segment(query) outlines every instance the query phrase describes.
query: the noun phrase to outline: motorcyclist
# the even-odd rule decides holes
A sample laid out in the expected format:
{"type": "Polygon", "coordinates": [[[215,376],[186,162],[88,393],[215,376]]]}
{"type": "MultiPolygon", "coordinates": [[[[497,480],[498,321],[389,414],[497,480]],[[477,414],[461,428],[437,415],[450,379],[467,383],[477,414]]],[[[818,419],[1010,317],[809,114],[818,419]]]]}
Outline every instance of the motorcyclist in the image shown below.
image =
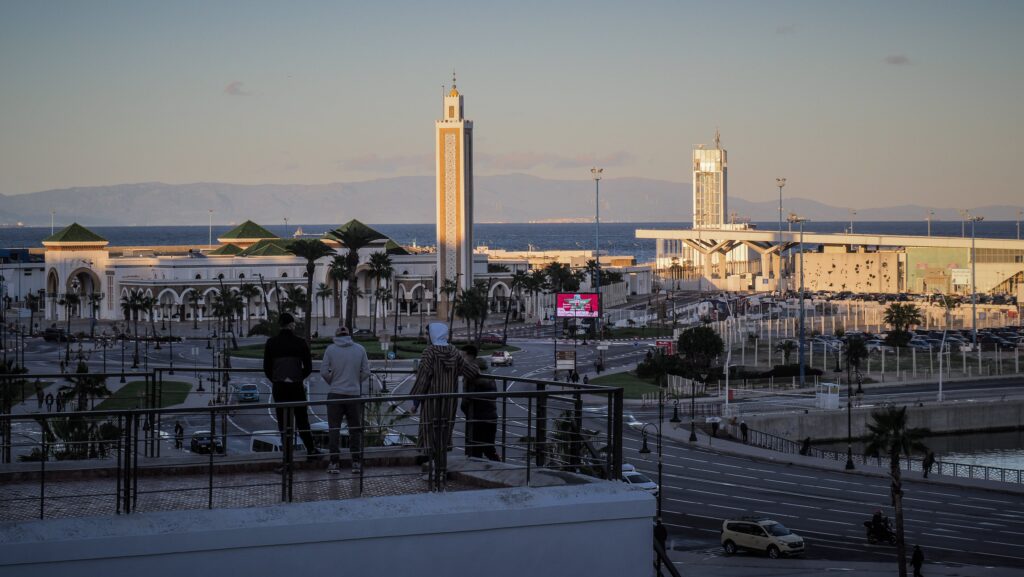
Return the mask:
{"type": "Polygon", "coordinates": [[[872,518],[871,525],[872,533],[878,536],[881,532],[883,522],[883,518],[881,510],[876,510],[872,518]]]}

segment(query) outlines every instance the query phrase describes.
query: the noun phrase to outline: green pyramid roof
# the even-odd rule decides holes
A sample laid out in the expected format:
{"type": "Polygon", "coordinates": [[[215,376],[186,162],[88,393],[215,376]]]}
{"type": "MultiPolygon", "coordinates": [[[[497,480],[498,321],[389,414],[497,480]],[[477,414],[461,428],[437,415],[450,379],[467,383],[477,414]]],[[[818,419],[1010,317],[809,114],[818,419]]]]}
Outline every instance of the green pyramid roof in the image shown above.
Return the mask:
{"type": "Polygon", "coordinates": [[[234,256],[239,254],[244,251],[241,247],[229,243],[207,253],[208,256],[234,256]]]}
{"type": "Polygon", "coordinates": [[[272,256],[295,256],[287,250],[288,245],[293,241],[286,239],[272,238],[274,239],[263,239],[254,244],[238,254],[238,256],[247,257],[272,256]]]}
{"type": "Polygon", "coordinates": [[[220,239],[277,239],[279,237],[265,228],[249,220],[247,220],[226,233],[217,237],[220,239]]]}
{"type": "Polygon", "coordinates": [[[77,223],[76,222],[45,238],[42,242],[47,243],[84,243],[107,242],[107,240],[77,223]]]}
{"type": "Polygon", "coordinates": [[[406,249],[399,244],[392,240],[393,239],[388,238],[385,244],[385,250],[387,254],[398,255],[408,255],[409,253],[406,249]]]}
{"type": "Polygon", "coordinates": [[[388,239],[387,236],[359,221],[355,219],[353,219],[334,230],[327,232],[324,237],[344,243],[342,239],[344,235],[352,234],[356,236],[369,238],[371,241],[376,240],[388,239]]]}

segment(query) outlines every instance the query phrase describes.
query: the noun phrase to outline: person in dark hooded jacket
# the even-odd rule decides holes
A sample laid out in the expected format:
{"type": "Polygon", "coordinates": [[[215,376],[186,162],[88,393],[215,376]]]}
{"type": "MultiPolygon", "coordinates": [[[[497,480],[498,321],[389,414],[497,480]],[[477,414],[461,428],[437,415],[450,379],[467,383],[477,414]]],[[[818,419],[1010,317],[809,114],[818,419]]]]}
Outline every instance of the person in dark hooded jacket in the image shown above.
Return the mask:
{"type": "MultiPolygon", "coordinates": [[[[312,372],[312,361],[309,347],[305,340],[294,334],[295,320],[290,313],[282,313],[279,317],[280,330],[278,334],[268,339],[265,345],[263,364],[264,375],[272,382],[272,395],[275,403],[306,401],[304,381],[312,372]]],[[[295,407],[290,409],[276,408],[276,417],[279,430],[285,435],[286,410],[292,410],[294,415],[294,425],[307,451],[307,459],[314,460],[320,456],[309,428],[308,407],[295,407]]]]}

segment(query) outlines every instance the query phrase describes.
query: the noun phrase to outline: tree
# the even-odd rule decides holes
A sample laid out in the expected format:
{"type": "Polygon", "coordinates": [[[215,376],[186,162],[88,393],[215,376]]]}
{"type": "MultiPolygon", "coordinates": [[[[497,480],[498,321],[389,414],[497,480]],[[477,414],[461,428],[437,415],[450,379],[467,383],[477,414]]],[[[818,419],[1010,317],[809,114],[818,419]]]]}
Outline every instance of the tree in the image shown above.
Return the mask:
{"type": "Polygon", "coordinates": [[[850,337],[847,341],[845,346],[846,362],[846,366],[848,375],[848,383],[852,381],[852,373],[859,373],[859,368],[861,363],[868,355],[868,350],[863,340],[859,337],[850,337]]]}
{"type": "Polygon", "coordinates": [[[288,285],[284,287],[285,302],[281,305],[287,312],[295,313],[299,308],[304,310],[308,300],[303,288],[299,285],[288,285]]]}
{"type": "Polygon", "coordinates": [[[121,303],[122,312],[125,320],[133,322],[133,330],[135,338],[135,342],[133,362],[133,368],[138,367],[139,351],[139,339],[138,324],[142,309],[143,301],[145,295],[141,289],[132,289],[122,296],[121,303]]]}
{"type": "Polygon", "coordinates": [[[705,385],[717,366],[717,360],[724,350],[724,343],[722,339],[714,330],[707,326],[698,326],[684,331],[680,334],[677,344],[677,348],[681,363],[680,368],[683,376],[692,379],[702,380],[705,385]]]}
{"type": "Polygon", "coordinates": [[[916,305],[908,303],[892,303],[886,309],[884,315],[884,321],[893,327],[893,331],[887,338],[890,344],[897,346],[904,346],[909,341],[910,337],[908,330],[911,326],[920,324],[922,321],[922,315],[920,310],[916,305]]]}
{"type": "MultiPolygon", "coordinates": [[[[382,291],[382,281],[388,281],[392,278],[394,270],[391,258],[387,253],[378,251],[371,254],[369,258],[369,270],[370,276],[374,279],[376,287],[373,296],[371,307],[373,310],[371,320],[371,331],[376,335],[377,328],[378,308],[382,301],[386,303],[388,297],[385,293],[386,287],[382,291]]],[[[387,290],[388,296],[391,290],[387,290]]],[[[386,311],[386,305],[384,307],[386,311]]]]}
{"type": "Polygon", "coordinates": [[[157,302],[156,298],[148,294],[144,294],[139,301],[139,312],[145,312],[151,324],[152,333],[156,335],[155,320],[153,314],[153,310],[155,309],[157,302]]]}
{"type": "Polygon", "coordinates": [[[333,299],[334,290],[325,283],[319,283],[317,287],[315,295],[321,301],[321,308],[322,326],[326,326],[326,301],[329,297],[333,299]]]}
{"type": "Polygon", "coordinates": [[[74,376],[68,377],[70,384],[59,387],[58,395],[65,406],[71,401],[76,401],[75,411],[89,411],[89,400],[106,397],[112,394],[106,386],[104,377],[86,376],[89,371],[87,364],[83,360],[79,360],[74,376]]]}
{"type": "Polygon", "coordinates": [[[511,307],[513,296],[518,304],[518,295],[528,281],[529,274],[524,271],[518,271],[512,275],[509,293],[507,298],[502,341],[503,344],[507,344],[508,332],[508,328],[512,307],[511,307]]]}
{"type": "Polygon", "coordinates": [[[306,293],[307,297],[304,303],[304,315],[305,319],[304,336],[308,343],[311,339],[312,302],[314,273],[317,260],[334,254],[334,250],[319,239],[298,239],[288,244],[287,251],[305,260],[306,282],[306,293]]]}
{"type": "Polygon", "coordinates": [[[239,288],[239,294],[244,300],[245,305],[244,307],[247,324],[247,333],[251,328],[251,306],[252,299],[260,293],[260,288],[251,283],[242,283],[239,288]]]}
{"type": "Polygon", "coordinates": [[[446,301],[448,304],[449,324],[450,328],[454,322],[455,310],[457,305],[456,300],[458,293],[458,285],[455,279],[446,279],[441,283],[440,292],[445,295],[446,301]]]}
{"type": "Polygon", "coordinates": [[[95,333],[96,315],[99,304],[106,296],[102,293],[92,292],[87,295],[90,306],[90,338],[94,337],[95,333]]]}
{"type": "Polygon", "coordinates": [[[193,314],[193,329],[198,330],[198,312],[201,296],[195,287],[190,287],[184,300],[186,300],[191,306],[193,314]]]}
{"type": "Polygon", "coordinates": [[[339,317],[339,326],[345,325],[345,316],[342,305],[343,285],[349,277],[349,273],[347,267],[346,257],[342,255],[335,255],[332,259],[328,266],[327,273],[327,277],[335,283],[335,289],[334,296],[336,299],[336,307],[339,317]]]}
{"type": "Polygon", "coordinates": [[[775,347],[776,350],[783,353],[784,357],[784,364],[789,366],[792,353],[798,348],[797,343],[792,340],[784,340],[777,343],[775,347]]]}
{"type": "Polygon", "coordinates": [[[33,293],[29,293],[26,297],[26,305],[30,312],[29,335],[33,335],[35,331],[34,316],[36,312],[38,312],[41,299],[42,298],[33,293]]]}
{"type": "Polygon", "coordinates": [[[346,304],[346,325],[351,331],[353,327],[355,314],[355,302],[358,297],[358,291],[356,285],[356,279],[359,262],[359,256],[358,251],[369,246],[372,242],[387,238],[376,231],[357,220],[353,219],[344,225],[328,233],[327,236],[340,242],[347,250],[345,257],[345,271],[347,272],[348,296],[346,304]]]}
{"type": "Polygon", "coordinates": [[[887,454],[889,459],[891,484],[891,493],[896,522],[897,558],[900,577],[906,577],[906,551],[904,536],[900,458],[904,455],[908,457],[914,452],[922,452],[927,453],[928,449],[921,440],[929,431],[923,428],[908,428],[906,406],[898,408],[891,406],[873,412],[868,427],[868,442],[865,448],[865,455],[877,455],[883,452],[887,454]]]}

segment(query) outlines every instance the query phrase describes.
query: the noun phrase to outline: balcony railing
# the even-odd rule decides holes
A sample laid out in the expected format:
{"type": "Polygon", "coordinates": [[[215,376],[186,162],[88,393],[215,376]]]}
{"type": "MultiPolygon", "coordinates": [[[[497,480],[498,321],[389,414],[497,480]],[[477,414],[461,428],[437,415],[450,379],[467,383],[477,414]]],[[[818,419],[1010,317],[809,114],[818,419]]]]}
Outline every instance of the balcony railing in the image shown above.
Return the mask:
{"type": "MultiPolygon", "coordinates": [[[[257,402],[242,403],[229,391],[230,382],[256,381],[261,369],[176,368],[179,373],[210,375],[212,388],[220,390],[206,406],[161,407],[168,368],[125,374],[129,379],[144,382],[136,408],[117,410],[51,411],[0,413],[3,462],[0,466],[0,520],[122,514],[144,511],[269,505],[283,502],[354,498],[414,492],[466,490],[475,486],[512,486],[570,482],[560,472],[566,471],[604,479],[618,479],[622,460],[622,389],[494,375],[498,392],[443,395],[392,394],[414,377],[407,371],[374,371],[372,379],[388,383],[391,393],[376,392],[356,399],[329,400],[314,392],[306,403],[272,403],[266,391],[257,402]],[[284,412],[283,435],[268,417],[280,408],[298,408],[311,414],[311,433],[319,450],[327,451],[326,406],[357,402],[363,416],[364,468],[356,474],[326,475],[327,458],[309,463],[299,441],[290,410],[284,412]],[[413,402],[446,401],[457,405],[467,397],[495,399],[498,416],[494,446],[501,462],[463,458],[465,419],[460,411],[451,419],[444,415],[423,428],[434,440],[418,448],[419,417],[408,412],[413,402]],[[453,427],[452,448],[440,441],[453,427]],[[175,423],[182,424],[183,434],[175,435],[175,423]],[[432,464],[425,469],[420,466],[425,459],[432,464]]],[[[0,375],[0,385],[16,404],[25,394],[24,378],[66,382],[73,374],[0,375]]],[[[121,373],[92,374],[88,376],[119,380],[121,373]]],[[[349,463],[349,449],[340,449],[342,464],[349,463]]],[[[29,408],[35,410],[35,397],[29,393],[29,408]]]]}

